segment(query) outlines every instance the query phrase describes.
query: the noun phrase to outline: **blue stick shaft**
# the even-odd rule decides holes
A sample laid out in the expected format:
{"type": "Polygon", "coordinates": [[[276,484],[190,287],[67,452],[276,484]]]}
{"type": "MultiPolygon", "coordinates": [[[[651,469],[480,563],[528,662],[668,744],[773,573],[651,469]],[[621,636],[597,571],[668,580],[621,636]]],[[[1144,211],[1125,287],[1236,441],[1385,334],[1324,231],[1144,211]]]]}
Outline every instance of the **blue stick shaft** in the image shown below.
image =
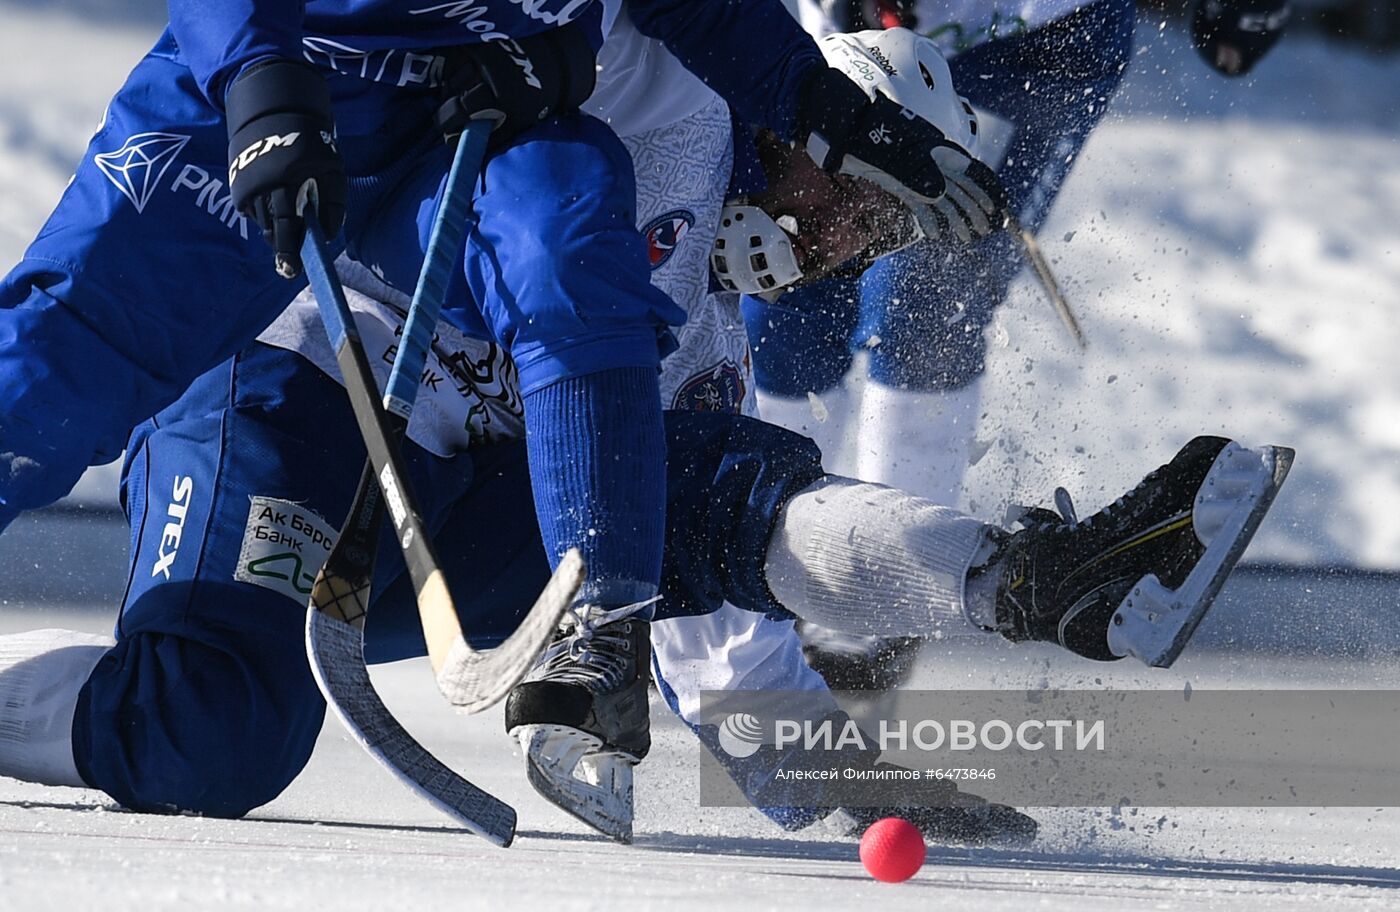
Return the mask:
{"type": "Polygon", "coordinates": [[[307,229],[301,252],[304,268],[330,341],[333,352],[339,352],[349,338],[358,340],[359,334],[338,278],[333,272],[333,265],[322,230],[313,209],[307,208],[307,229]]]}
{"type": "Polygon", "coordinates": [[[471,203],[475,186],[483,163],[491,126],[488,121],[472,121],[459,139],[440,205],[433,224],[428,247],[383,400],[386,411],[409,420],[451,276],[460,268],[466,237],[477,221],[471,203]]]}

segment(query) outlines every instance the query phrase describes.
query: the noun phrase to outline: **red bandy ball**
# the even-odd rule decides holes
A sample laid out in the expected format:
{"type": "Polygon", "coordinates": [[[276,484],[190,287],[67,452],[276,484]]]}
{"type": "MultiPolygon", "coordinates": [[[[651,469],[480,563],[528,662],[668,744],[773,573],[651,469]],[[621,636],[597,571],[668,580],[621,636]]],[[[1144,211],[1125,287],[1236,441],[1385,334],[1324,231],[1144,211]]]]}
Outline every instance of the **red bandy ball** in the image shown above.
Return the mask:
{"type": "Polygon", "coordinates": [[[913,824],[901,818],[889,817],[877,821],[866,830],[861,839],[859,852],[861,861],[868,872],[875,878],[883,882],[896,883],[906,881],[921,869],[926,857],[926,846],[921,833],[913,824]]]}

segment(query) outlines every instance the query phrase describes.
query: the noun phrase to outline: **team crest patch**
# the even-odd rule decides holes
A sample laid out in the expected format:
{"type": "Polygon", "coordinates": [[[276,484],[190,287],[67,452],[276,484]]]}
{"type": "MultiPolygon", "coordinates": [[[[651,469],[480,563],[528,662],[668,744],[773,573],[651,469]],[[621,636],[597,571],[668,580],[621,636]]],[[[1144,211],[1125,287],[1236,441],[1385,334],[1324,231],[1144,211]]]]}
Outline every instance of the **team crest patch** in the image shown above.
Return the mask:
{"type": "Polygon", "coordinates": [[[672,407],[677,410],[713,412],[740,414],[745,394],[745,387],[740,369],[731,361],[727,359],[721,363],[694,375],[680,386],[674,398],[672,407]]]}
{"type": "Polygon", "coordinates": [[[234,575],[235,580],[279,592],[301,605],[305,606],[317,573],[325,561],[336,538],[336,531],[317,514],[297,503],[270,497],[256,496],[250,499],[250,508],[237,566],[234,575]]]}
{"type": "Polygon", "coordinates": [[[683,238],[694,224],[695,216],[689,210],[675,209],[649,221],[641,230],[647,242],[650,268],[655,271],[668,261],[683,238]]]}

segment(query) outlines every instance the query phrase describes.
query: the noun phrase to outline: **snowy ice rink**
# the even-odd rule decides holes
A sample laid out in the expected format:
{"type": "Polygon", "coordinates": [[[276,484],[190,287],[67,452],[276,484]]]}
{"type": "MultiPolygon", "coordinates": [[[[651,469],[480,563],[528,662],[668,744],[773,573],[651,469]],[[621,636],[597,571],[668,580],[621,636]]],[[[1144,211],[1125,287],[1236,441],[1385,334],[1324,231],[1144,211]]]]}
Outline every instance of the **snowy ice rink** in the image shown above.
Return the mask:
{"type": "MultiPolygon", "coordinates": [[[[822,908],[1053,910],[1190,909],[1253,910],[1399,908],[1400,904],[1399,810],[1041,809],[1042,835],[1031,851],[932,849],[923,871],[904,885],[878,885],[861,868],[854,843],[821,833],[785,835],[753,811],[698,807],[695,744],[658,702],[652,707],[657,742],[638,779],[637,844],[621,848],[591,833],[532,793],[496,710],[471,719],[455,716],[435,697],[426,664],[410,662],[376,670],[381,693],[410,730],[449,764],[518,808],[521,826],[515,846],[504,851],[453,828],[394,783],[330,721],[309,767],[282,797],[239,822],[121,812],[99,793],[31,786],[0,779],[0,908],[144,910],[199,908],[493,908],[565,909],[822,908]]],[[[994,649],[959,661],[946,655],[926,664],[916,684],[956,686],[991,675],[997,683],[1087,684],[1090,675],[1107,683],[1144,685],[1147,676],[1048,659],[1050,651],[1019,658],[994,649]]],[[[1242,681],[1235,661],[1218,654],[1187,659],[1152,683],[1172,687],[1262,683],[1252,675],[1242,681]]],[[[1365,667],[1296,661],[1275,669],[1289,686],[1364,683],[1365,667]]],[[[101,630],[103,618],[88,613],[45,620],[101,630]]],[[[34,626],[34,614],[8,611],[3,631],[34,626]]]]}
{"type": "MultiPolygon", "coordinates": [[[[456,908],[498,908],[526,902],[529,908],[859,908],[874,901],[890,909],[965,908],[1023,910],[1400,908],[1400,809],[1034,809],[1042,834],[1030,851],[932,848],[924,871],[902,886],[877,885],[861,869],[854,843],[829,833],[784,834],[754,811],[698,805],[698,744],[654,701],[655,746],[638,779],[635,846],[613,846],[536,796],[525,781],[519,754],[503,732],[500,709],[471,718],[454,715],[437,697],[425,661],[375,668],[380,693],[413,734],[454,768],[517,807],[521,825],[515,846],[501,851],[447,823],[392,780],[329,720],[308,769],[281,798],[239,822],[144,815],[120,811],[101,793],[38,787],[0,779],[0,909],[89,908],[148,910],[170,908],[407,908],[418,901],[456,908]]],[[[1394,582],[1248,572],[1236,576],[1185,657],[1167,672],[1077,660],[1054,648],[991,643],[977,650],[931,643],[910,686],[927,688],[1154,687],[1400,688],[1400,633],[1378,631],[1366,647],[1269,623],[1272,614],[1302,615],[1348,604],[1360,615],[1385,610],[1394,582]]],[[[118,598],[124,529],[116,520],[68,516],[24,521],[0,542],[0,578],[45,587],[54,604],[39,610],[26,598],[3,605],[0,633],[51,625],[102,632],[111,615],[95,606],[118,598]],[[13,537],[38,547],[25,555],[13,537]]],[[[1369,758],[1377,769],[1395,768],[1394,758],[1369,758]]]]}
{"type": "MultiPolygon", "coordinates": [[[[1022,282],[994,326],[990,392],[967,507],[994,518],[1011,499],[1041,499],[1055,483],[1070,487],[1082,509],[1109,500],[1194,433],[1219,431],[1299,448],[1297,467],[1250,557],[1299,565],[1400,570],[1400,378],[1394,311],[1400,284],[1400,61],[1294,34],[1246,82],[1225,82],[1203,68],[1176,23],[1142,22],[1139,53],[1102,129],[1092,138],[1042,238],[1091,337],[1089,355],[1076,355],[1034,287],[1022,282]]],[[[694,743],[656,706],[657,748],[639,773],[636,846],[609,845],[533,795],[496,711],[470,720],[454,716],[436,698],[424,667],[411,663],[377,670],[380,688],[405,725],[450,764],[520,809],[521,836],[504,852],[452,828],[398,787],[329,722],[309,769],[280,799],[238,822],[126,814],[96,793],[0,782],[0,909],[341,908],[694,908],[727,905],[758,908],[1225,909],[1400,908],[1400,810],[1040,810],[1043,835],[1031,851],[932,849],[924,871],[900,888],[872,883],[858,864],[855,844],[822,834],[783,835],[754,812],[698,807],[694,743]]],[[[921,686],[1400,687],[1400,582],[1389,576],[1341,577],[1305,572],[1241,574],[1202,630],[1199,645],[1168,673],[1091,665],[1047,649],[927,650],[914,683],[921,686]]],[[[55,13],[41,3],[0,2],[0,260],[13,263],[53,205],[111,93],[160,27],[157,17],[128,15],[124,3],[92,0],[55,13]]],[[[46,625],[106,630],[123,581],[121,528],[100,521],[54,531],[72,518],[22,523],[0,541],[0,633],[46,625]]]]}

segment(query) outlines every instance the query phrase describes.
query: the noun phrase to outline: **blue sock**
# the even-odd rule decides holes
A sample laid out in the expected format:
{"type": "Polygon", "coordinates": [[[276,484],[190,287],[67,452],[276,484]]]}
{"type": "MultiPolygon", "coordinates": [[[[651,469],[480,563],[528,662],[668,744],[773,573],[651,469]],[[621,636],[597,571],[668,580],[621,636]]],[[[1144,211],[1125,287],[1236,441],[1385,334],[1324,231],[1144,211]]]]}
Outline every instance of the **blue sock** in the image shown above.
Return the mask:
{"type": "Polygon", "coordinates": [[[525,396],[526,434],[530,474],[543,541],[553,566],[570,547],[580,549],[589,571],[578,601],[605,607],[616,607],[652,598],[658,592],[665,528],[666,447],[655,369],[622,367],[559,381],[525,396]]]}

